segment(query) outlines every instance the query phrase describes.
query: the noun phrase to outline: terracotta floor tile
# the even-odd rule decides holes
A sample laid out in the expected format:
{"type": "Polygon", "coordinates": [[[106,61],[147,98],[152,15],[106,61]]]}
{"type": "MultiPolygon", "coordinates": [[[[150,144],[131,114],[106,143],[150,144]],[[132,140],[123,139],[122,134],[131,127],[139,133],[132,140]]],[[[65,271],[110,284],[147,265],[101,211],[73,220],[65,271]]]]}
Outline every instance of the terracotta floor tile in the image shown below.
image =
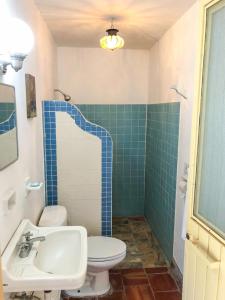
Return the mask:
{"type": "Polygon", "coordinates": [[[115,291],[119,291],[123,290],[123,288],[122,275],[120,274],[110,274],[109,276],[111,285],[114,292],[115,291]]]}
{"type": "Polygon", "coordinates": [[[150,285],[142,285],[138,286],[127,286],[125,290],[126,294],[126,299],[129,300],[154,300],[154,297],[149,286],[150,285]]]}
{"type": "Polygon", "coordinates": [[[158,300],[181,300],[182,298],[181,294],[180,293],[175,291],[176,292],[159,292],[155,293],[155,299],[158,300]]]}
{"type": "Polygon", "coordinates": [[[168,272],[168,268],[166,267],[155,267],[151,268],[145,268],[146,273],[151,274],[167,273],[168,272]]]}
{"type": "Polygon", "coordinates": [[[114,268],[116,269],[111,269],[109,270],[109,274],[121,274],[121,269],[118,269],[114,268]]]}
{"type": "Polygon", "coordinates": [[[168,291],[177,290],[177,286],[175,282],[172,277],[168,274],[164,273],[165,274],[161,273],[163,274],[149,274],[149,280],[152,287],[154,291],[168,291]]]}
{"type": "Polygon", "coordinates": [[[124,269],[126,270],[122,270],[123,283],[125,286],[132,285],[140,285],[144,284],[144,285],[148,284],[148,279],[146,274],[144,270],[145,269],[124,269]]]}
{"type": "Polygon", "coordinates": [[[137,273],[135,272],[145,273],[144,269],[142,268],[135,268],[129,269],[131,268],[127,268],[122,270],[121,271],[122,274],[131,273],[137,273]]]}
{"type": "Polygon", "coordinates": [[[123,291],[116,291],[112,293],[113,294],[102,296],[104,297],[98,297],[99,300],[123,300],[127,299],[125,297],[125,292],[123,291]]]}

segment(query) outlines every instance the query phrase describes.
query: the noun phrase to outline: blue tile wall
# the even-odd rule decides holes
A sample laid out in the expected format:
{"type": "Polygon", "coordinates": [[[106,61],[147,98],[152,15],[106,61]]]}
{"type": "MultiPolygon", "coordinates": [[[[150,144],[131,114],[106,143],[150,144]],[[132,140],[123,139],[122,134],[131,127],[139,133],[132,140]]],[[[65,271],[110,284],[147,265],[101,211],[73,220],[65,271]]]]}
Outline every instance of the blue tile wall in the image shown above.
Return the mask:
{"type": "Polygon", "coordinates": [[[78,105],[78,106],[86,118],[91,121],[106,128],[112,137],[113,141],[113,199],[112,204],[114,216],[127,216],[144,215],[145,182],[145,146],[146,124],[146,105],[78,105]]]}
{"type": "Polygon", "coordinates": [[[170,104],[164,104],[148,105],[147,116],[146,156],[145,205],[145,215],[153,231],[156,236],[169,260],[171,260],[173,255],[173,244],[174,222],[175,208],[176,186],[177,160],[177,155],[179,131],[180,103],[172,103],[170,104]]]}
{"type": "Polygon", "coordinates": [[[1,123],[0,124],[0,134],[2,134],[16,127],[16,113],[15,111],[12,113],[11,114],[7,120],[1,123]]]}
{"type": "Polygon", "coordinates": [[[71,116],[79,127],[85,131],[98,137],[102,142],[102,235],[111,236],[112,196],[112,140],[110,135],[104,128],[87,121],[76,106],[64,101],[53,101],[43,101],[43,111],[44,133],[45,168],[46,190],[47,205],[53,205],[57,204],[57,168],[56,145],[56,115],[57,111],[66,112],[71,116]]]}

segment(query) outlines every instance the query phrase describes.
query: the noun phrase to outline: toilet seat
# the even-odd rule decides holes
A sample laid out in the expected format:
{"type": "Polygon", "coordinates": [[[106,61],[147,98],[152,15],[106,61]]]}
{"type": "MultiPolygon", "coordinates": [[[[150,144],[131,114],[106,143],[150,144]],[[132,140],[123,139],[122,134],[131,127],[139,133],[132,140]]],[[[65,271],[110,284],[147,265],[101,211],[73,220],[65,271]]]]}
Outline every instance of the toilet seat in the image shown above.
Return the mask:
{"type": "Polygon", "coordinates": [[[88,258],[88,262],[102,262],[113,261],[118,259],[126,255],[126,251],[121,254],[120,255],[106,258],[88,258]]]}
{"type": "Polygon", "coordinates": [[[110,237],[96,236],[91,236],[93,237],[88,237],[88,261],[93,262],[100,262],[116,260],[121,257],[123,257],[126,252],[126,244],[122,241],[118,239],[110,237]]]}

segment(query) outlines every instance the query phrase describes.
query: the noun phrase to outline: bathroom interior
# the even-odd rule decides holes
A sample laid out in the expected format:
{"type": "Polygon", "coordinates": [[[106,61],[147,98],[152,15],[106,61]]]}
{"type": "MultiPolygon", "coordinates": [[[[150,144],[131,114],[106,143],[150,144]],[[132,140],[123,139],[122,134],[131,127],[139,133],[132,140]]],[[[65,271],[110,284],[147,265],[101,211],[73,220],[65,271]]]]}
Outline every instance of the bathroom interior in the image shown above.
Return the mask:
{"type": "Polygon", "coordinates": [[[4,299],[34,299],[57,300],[61,299],[118,300],[180,300],[182,292],[187,213],[186,197],[191,143],[191,127],[195,88],[195,77],[197,66],[200,0],[126,0],[122,1],[20,0],[0,0],[0,226],[1,263],[4,299]],[[8,52],[7,45],[16,51],[8,52]]]}

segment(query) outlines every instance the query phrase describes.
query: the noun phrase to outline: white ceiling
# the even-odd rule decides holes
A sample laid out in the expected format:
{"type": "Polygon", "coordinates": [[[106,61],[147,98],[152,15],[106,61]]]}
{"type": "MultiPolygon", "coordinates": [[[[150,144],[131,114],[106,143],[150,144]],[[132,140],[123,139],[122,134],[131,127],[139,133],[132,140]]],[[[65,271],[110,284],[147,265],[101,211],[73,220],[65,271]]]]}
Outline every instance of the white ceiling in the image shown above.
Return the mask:
{"type": "Polygon", "coordinates": [[[126,48],[146,49],[150,48],[177,19],[197,0],[34,0],[40,10],[42,15],[46,21],[55,39],[56,43],[60,46],[95,47],[99,47],[99,38],[103,36],[106,29],[110,27],[110,20],[114,17],[114,26],[120,30],[120,35],[124,37],[126,48]]]}

